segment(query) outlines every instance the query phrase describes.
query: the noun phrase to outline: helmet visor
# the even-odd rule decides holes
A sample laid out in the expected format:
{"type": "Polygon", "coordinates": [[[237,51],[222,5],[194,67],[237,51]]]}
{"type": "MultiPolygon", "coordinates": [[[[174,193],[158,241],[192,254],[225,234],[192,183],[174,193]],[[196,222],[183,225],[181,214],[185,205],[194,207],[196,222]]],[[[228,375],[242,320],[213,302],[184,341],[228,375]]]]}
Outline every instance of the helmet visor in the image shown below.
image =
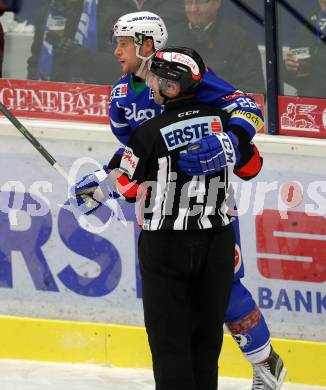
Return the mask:
{"type": "Polygon", "coordinates": [[[175,91],[176,90],[180,90],[180,85],[179,81],[171,80],[157,75],[150,70],[146,72],[146,80],[145,78],[146,85],[150,88],[155,92],[159,91],[161,94],[165,95],[169,95],[171,90],[175,91]]]}
{"type": "Polygon", "coordinates": [[[109,43],[114,46],[118,45],[117,44],[117,36],[114,31],[114,29],[111,29],[109,39],[109,43]]]}

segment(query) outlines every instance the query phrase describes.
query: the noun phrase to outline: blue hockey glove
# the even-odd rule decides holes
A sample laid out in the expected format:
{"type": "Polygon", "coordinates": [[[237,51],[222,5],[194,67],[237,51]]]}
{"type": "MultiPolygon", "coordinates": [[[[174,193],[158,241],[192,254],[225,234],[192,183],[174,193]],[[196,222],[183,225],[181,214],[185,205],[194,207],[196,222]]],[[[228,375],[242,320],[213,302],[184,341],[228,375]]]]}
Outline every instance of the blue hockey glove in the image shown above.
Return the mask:
{"type": "Polygon", "coordinates": [[[108,199],[115,199],[119,197],[119,194],[113,190],[112,185],[110,182],[109,176],[104,165],[103,169],[94,172],[85,176],[70,189],[70,195],[69,200],[71,205],[72,204],[77,208],[79,213],[88,215],[93,212],[108,199]]]}
{"type": "Polygon", "coordinates": [[[186,152],[181,152],[179,156],[178,164],[181,170],[182,171],[191,176],[209,175],[221,171],[227,166],[234,166],[240,161],[240,155],[238,149],[238,141],[235,135],[231,132],[222,132],[210,135],[188,145],[186,152]]]}

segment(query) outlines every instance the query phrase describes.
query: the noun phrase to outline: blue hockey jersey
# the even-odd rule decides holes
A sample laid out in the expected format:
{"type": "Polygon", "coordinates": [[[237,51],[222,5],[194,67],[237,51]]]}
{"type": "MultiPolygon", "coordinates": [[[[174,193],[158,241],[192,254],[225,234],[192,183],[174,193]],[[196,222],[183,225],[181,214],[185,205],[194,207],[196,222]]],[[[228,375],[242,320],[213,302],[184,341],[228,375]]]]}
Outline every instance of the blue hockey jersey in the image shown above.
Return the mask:
{"type": "MultiPolygon", "coordinates": [[[[134,129],[145,121],[161,113],[164,107],[156,104],[151,89],[147,87],[144,82],[141,88],[135,88],[133,74],[128,74],[121,77],[111,92],[109,113],[111,129],[114,134],[122,144],[126,145],[134,129]]],[[[204,75],[203,79],[196,91],[197,98],[201,102],[225,110],[231,115],[228,124],[229,127],[235,126],[244,130],[247,136],[252,139],[256,133],[263,125],[263,116],[253,98],[236,89],[220,78],[209,69],[204,75]]]]}

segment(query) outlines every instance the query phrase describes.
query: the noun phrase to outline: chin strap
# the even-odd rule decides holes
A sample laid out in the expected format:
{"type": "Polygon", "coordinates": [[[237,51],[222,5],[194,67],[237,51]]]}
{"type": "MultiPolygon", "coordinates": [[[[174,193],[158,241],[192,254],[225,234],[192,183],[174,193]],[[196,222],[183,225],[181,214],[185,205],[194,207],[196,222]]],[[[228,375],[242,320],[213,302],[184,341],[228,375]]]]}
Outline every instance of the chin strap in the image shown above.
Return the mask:
{"type": "Polygon", "coordinates": [[[141,77],[141,75],[144,70],[146,63],[151,59],[154,54],[153,52],[150,56],[146,57],[140,55],[140,48],[142,47],[136,44],[135,43],[136,49],[136,56],[142,60],[142,62],[139,68],[135,74],[136,76],[141,77]]]}

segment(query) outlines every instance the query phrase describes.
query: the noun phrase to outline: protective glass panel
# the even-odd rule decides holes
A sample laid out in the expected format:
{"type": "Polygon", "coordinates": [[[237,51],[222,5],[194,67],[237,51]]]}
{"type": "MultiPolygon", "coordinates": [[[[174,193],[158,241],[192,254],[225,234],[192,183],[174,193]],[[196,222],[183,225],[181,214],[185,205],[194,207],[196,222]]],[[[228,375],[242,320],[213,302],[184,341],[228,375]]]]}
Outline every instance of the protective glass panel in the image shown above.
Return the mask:
{"type": "Polygon", "coordinates": [[[4,52],[3,71],[3,78],[72,82],[105,85],[114,84],[124,71],[114,53],[115,46],[112,42],[112,28],[119,17],[127,13],[144,10],[154,12],[163,18],[169,32],[168,45],[180,45],[193,47],[203,56],[208,65],[221,77],[237,88],[247,92],[265,93],[264,75],[265,71],[264,55],[263,2],[259,0],[232,1],[228,0],[182,0],[178,1],[170,0],[161,1],[141,0],[126,1],[104,0],[26,0],[17,8],[7,8],[18,12],[5,12],[1,19],[5,34],[6,43],[4,52]]]}
{"type": "Polygon", "coordinates": [[[280,57],[279,66],[279,84],[281,94],[292,96],[309,97],[326,98],[326,80],[325,76],[326,62],[326,0],[280,0],[278,3],[278,29],[280,57]]]}

